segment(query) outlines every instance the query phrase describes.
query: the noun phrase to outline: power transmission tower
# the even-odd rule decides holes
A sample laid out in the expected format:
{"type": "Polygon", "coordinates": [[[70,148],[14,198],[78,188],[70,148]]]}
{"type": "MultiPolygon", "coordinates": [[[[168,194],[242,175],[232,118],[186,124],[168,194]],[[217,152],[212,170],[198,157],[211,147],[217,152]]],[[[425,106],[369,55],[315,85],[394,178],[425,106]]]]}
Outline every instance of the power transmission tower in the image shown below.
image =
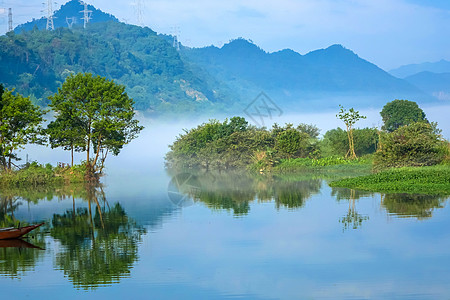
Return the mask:
{"type": "Polygon", "coordinates": [[[92,17],[92,11],[90,10],[88,10],[88,4],[86,2],[80,1],[81,4],[84,5],[84,9],[83,11],[79,11],[83,13],[83,18],[82,18],[84,21],[84,28],[86,28],[86,26],[89,21],[92,17]]]}
{"type": "Polygon", "coordinates": [[[74,23],[75,25],[76,21],[76,17],[66,17],[66,22],[68,26],[69,29],[72,29],[74,23]]]}
{"type": "Polygon", "coordinates": [[[9,8],[8,17],[8,32],[9,32],[13,31],[13,27],[12,12],[12,8],[9,8]]]}
{"type": "Polygon", "coordinates": [[[136,18],[137,23],[139,26],[143,26],[144,24],[143,20],[144,4],[143,0],[135,0],[132,5],[134,6],[136,18]]]}
{"type": "Polygon", "coordinates": [[[47,0],[47,19],[46,30],[54,30],[53,15],[53,4],[52,0],[47,0]]]}
{"type": "Polygon", "coordinates": [[[173,42],[173,46],[178,52],[180,49],[180,44],[179,40],[180,28],[177,26],[173,27],[172,28],[173,42]]]}

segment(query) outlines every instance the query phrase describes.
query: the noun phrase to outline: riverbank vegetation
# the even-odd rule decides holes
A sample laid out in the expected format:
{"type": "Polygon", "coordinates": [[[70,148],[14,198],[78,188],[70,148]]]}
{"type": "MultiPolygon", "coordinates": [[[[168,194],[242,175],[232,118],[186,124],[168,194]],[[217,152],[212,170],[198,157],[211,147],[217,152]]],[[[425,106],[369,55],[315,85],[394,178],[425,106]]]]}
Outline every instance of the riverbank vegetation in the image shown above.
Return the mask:
{"type": "MultiPolygon", "coordinates": [[[[288,165],[302,168],[360,162],[362,160],[345,158],[349,148],[349,141],[347,133],[341,129],[334,129],[326,133],[323,138],[319,139],[319,130],[316,126],[302,123],[296,126],[289,124],[282,126],[275,124],[270,129],[251,126],[243,117],[234,117],[224,121],[212,120],[189,130],[185,130],[170,147],[170,151],[166,154],[166,165],[171,168],[199,168],[220,170],[245,169],[261,172],[268,172],[276,170],[286,169],[288,165]]],[[[353,129],[353,135],[355,142],[354,150],[356,155],[364,156],[375,152],[378,138],[376,129],[365,128],[363,129],[353,129]],[[356,143],[359,141],[366,141],[363,143],[356,143]]]]}
{"type": "Polygon", "coordinates": [[[33,104],[30,99],[0,86],[0,185],[11,185],[15,186],[63,183],[84,181],[97,182],[103,171],[105,161],[109,153],[113,155],[118,155],[123,147],[136,137],[143,128],[134,117],[133,100],[128,97],[124,87],[102,77],[86,73],[80,73],[76,75],[69,75],[56,94],[49,97],[54,118],[45,128],[43,127],[45,111],[33,104]],[[49,145],[53,148],[60,147],[71,152],[71,167],[53,167],[49,165],[44,166],[37,163],[27,163],[21,166],[16,162],[21,160],[16,153],[28,144],[49,145]],[[74,166],[73,155],[74,151],[86,153],[86,159],[81,166],[74,166]]]}
{"type": "Polygon", "coordinates": [[[411,192],[428,190],[432,192],[448,192],[449,187],[447,174],[450,154],[449,142],[443,139],[436,123],[430,123],[421,109],[413,102],[406,100],[395,100],[387,104],[383,109],[382,114],[385,124],[381,130],[374,128],[353,128],[358,119],[366,118],[353,109],[346,110],[342,106],[337,116],[346,124],[346,130],[338,128],[327,131],[320,139],[319,130],[315,125],[303,124],[296,126],[289,124],[282,126],[275,124],[270,128],[258,128],[251,125],[242,117],[234,117],[226,121],[211,120],[181,134],[171,146],[166,156],[167,168],[193,168],[221,170],[242,169],[257,173],[284,173],[311,170],[331,170],[336,168],[354,170],[354,175],[366,175],[371,172],[382,172],[360,180],[354,179],[358,184],[350,185],[351,180],[334,183],[335,186],[354,186],[359,188],[411,192]],[[441,164],[443,166],[423,170],[417,167],[435,166],[441,164]],[[438,178],[431,178],[433,170],[440,172],[438,178]],[[380,184],[364,186],[364,182],[370,183],[374,180],[380,184]],[[386,185],[382,185],[380,177],[386,180],[386,185]],[[408,167],[399,171],[390,169],[408,167]],[[404,188],[410,185],[416,185],[416,187],[404,188]],[[406,176],[403,183],[401,177],[406,176]]]}
{"type": "Polygon", "coordinates": [[[393,168],[378,173],[362,176],[338,180],[330,183],[331,187],[342,187],[380,192],[395,192],[425,194],[441,194],[450,195],[450,166],[446,165],[419,167],[413,167],[393,168]]]}
{"type": "Polygon", "coordinates": [[[66,184],[81,183],[85,181],[86,169],[86,165],[75,165],[71,167],[69,165],[63,166],[57,166],[55,167],[49,164],[41,165],[36,162],[32,162],[15,171],[6,172],[2,172],[0,178],[0,187],[19,187],[32,186],[34,187],[44,185],[59,185],[66,184]]]}

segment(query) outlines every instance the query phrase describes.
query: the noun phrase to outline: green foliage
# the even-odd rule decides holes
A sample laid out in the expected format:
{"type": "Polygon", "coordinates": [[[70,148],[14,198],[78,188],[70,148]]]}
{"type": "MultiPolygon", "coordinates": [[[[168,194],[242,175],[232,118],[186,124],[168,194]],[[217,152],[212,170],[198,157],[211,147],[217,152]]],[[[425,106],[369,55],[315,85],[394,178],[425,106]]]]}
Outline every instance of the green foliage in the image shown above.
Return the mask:
{"type": "Polygon", "coordinates": [[[0,169],[7,170],[11,170],[12,166],[12,160],[18,160],[15,151],[22,148],[27,144],[32,143],[40,144],[44,142],[41,136],[42,131],[41,124],[43,121],[43,116],[45,112],[38,107],[32,104],[29,98],[24,97],[19,94],[14,95],[13,92],[7,89],[5,91],[1,86],[0,111],[0,169]]]}
{"type": "Polygon", "coordinates": [[[418,122],[423,121],[428,122],[422,109],[420,109],[416,102],[405,100],[400,100],[396,99],[396,100],[390,102],[385,105],[380,113],[381,116],[384,123],[382,129],[389,132],[392,132],[403,126],[408,125],[414,122],[418,122]]]}
{"type": "Polygon", "coordinates": [[[375,154],[374,161],[374,168],[378,170],[393,167],[416,166],[428,166],[437,164],[443,161],[447,150],[447,143],[442,140],[441,136],[434,133],[434,129],[430,124],[423,122],[416,122],[399,128],[391,133],[382,133],[380,141],[380,150],[375,154]]]}
{"type": "Polygon", "coordinates": [[[0,185],[2,188],[7,187],[22,187],[33,186],[33,187],[45,185],[60,185],[72,183],[84,182],[84,173],[86,169],[84,166],[74,166],[70,168],[53,167],[49,164],[43,165],[33,162],[21,169],[14,171],[0,172],[0,185]]]}
{"type": "MultiPolygon", "coordinates": [[[[322,155],[327,156],[331,155],[344,156],[347,152],[349,148],[349,142],[347,133],[341,128],[333,129],[326,132],[321,143],[322,155]]],[[[354,147],[355,152],[357,156],[363,156],[369,154],[375,153],[377,149],[379,137],[377,129],[373,128],[361,128],[363,129],[356,128],[358,129],[353,129],[354,147]]]]}
{"type": "Polygon", "coordinates": [[[301,152],[305,153],[307,151],[309,135],[305,133],[300,132],[294,129],[289,129],[282,132],[277,135],[276,140],[275,149],[278,150],[284,157],[285,155],[290,158],[297,153],[301,152]]]}
{"type": "Polygon", "coordinates": [[[359,189],[380,192],[412,193],[431,194],[439,194],[450,195],[450,166],[433,166],[431,167],[408,167],[388,170],[375,174],[339,180],[329,183],[333,187],[344,187],[354,189],[359,189]]]}
{"type": "Polygon", "coordinates": [[[318,138],[318,137],[320,133],[320,129],[316,126],[312,124],[309,124],[301,123],[296,128],[299,132],[308,134],[310,138],[314,139],[318,138]]]}
{"type": "Polygon", "coordinates": [[[123,146],[131,141],[143,129],[134,118],[133,100],[125,93],[125,87],[99,76],[94,76],[89,73],[80,73],[76,75],[69,75],[57,93],[51,97],[51,106],[56,114],[56,120],[50,123],[47,130],[50,136],[50,143],[54,148],[59,146],[65,149],[74,149],[78,151],[86,150],[86,164],[89,171],[92,167],[96,173],[102,171],[107,154],[118,155],[123,146]],[[91,159],[91,148],[95,156],[91,159]],[[66,126],[68,130],[61,130],[66,126]]]}
{"type": "Polygon", "coordinates": [[[216,169],[249,168],[255,171],[261,171],[272,168],[281,158],[305,157],[314,155],[316,149],[316,139],[311,138],[308,134],[295,129],[291,124],[281,127],[275,124],[271,130],[249,126],[244,118],[234,117],[222,123],[214,119],[195,128],[190,130],[185,130],[185,134],[180,135],[170,147],[171,151],[166,155],[166,162],[169,167],[182,168],[204,168],[208,169],[212,167],[216,169]]]}

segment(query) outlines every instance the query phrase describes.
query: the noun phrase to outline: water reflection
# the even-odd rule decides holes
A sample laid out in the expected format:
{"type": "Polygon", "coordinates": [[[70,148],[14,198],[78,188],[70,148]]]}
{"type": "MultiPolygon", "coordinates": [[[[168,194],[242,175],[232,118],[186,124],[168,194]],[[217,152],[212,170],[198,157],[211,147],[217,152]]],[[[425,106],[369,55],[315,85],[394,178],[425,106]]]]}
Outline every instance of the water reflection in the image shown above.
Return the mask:
{"type": "MultiPolygon", "coordinates": [[[[172,192],[173,187],[169,185],[169,197],[175,199],[184,198],[181,196],[177,197],[171,196],[178,193],[196,201],[204,203],[210,208],[214,210],[223,210],[232,211],[234,215],[239,216],[248,214],[250,210],[250,203],[256,200],[261,203],[275,201],[276,208],[296,209],[301,208],[310,197],[320,191],[322,184],[322,179],[297,180],[294,178],[283,178],[275,176],[255,176],[244,173],[198,173],[188,176],[183,173],[183,178],[186,177],[189,181],[181,181],[185,184],[176,185],[178,189],[177,193],[172,192]]],[[[178,178],[180,175],[176,175],[172,178],[178,178]]]]}
{"type": "Polygon", "coordinates": [[[391,214],[395,215],[399,217],[413,217],[421,220],[433,217],[432,216],[432,212],[437,209],[443,208],[446,201],[448,197],[445,197],[434,195],[402,194],[387,194],[381,197],[381,205],[391,214]]]}
{"type": "Polygon", "coordinates": [[[54,214],[42,231],[35,234],[33,239],[26,241],[22,240],[0,241],[0,274],[14,278],[19,277],[27,271],[33,270],[42,255],[45,244],[45,234],[49,234],[59,246],[55,248],[55,269],[62,270],[76,288],[90,289],[100,286],[119,282],[121,278],[128,276],[133,265],[138,259],[138,246],[145,229],[137,225],[135,221],[127,215],[123,207],[118,203],[110,206],[101,186],[69,186],[58,189],[1,190],[0,195],[0,222],[2,227],[16,226],[27,222],[15,218],[14,212],[24,203],[37,203],[44,200],[63,199],[72,201],[72,209],[68,210],[62,214],[54,214]],[[76,207],[76,199],[80,199],[84,202],[80,207],[76,207]]]}
{"type": "Polygon", "coordinates": [[[350,229],[357,229],[361,227],[363,222],[369,220],[369,216],[365,215],[359,214],[356,208],[356,203],[360,198],[365,197],[373,196],[375,194],[370,192],[358,190],[342,188],[332,188],[332,196],[335,197],[337,201],[348,200],[349,204],[347,213],[339,219],[339,222],[343,224],[343,231],[350,229]]]}
{"type": "Polygon", "coordinates": [[[42,259],[44,251],[42,251],[45,246],[44,236],[39,234],[34,236],[34,238],[27,241],[19,239],[9,240],[0,240],[0,276],[15,278],[20,278],[30,271],[33,271],[37,262],[42,259]]]}
{"type": "Polygon", "coordinates": [[[57,214],[53,216],[50,234],[53,239],[61,243],[61,249],[56,255],[56,268],[61,269],[76,288],[88,289],[119,282],[121,278],[128,276],[133,265],[138,259],[138,245],[145,230],[137,225],[135,221],[128,217],[122,206],[118,202],[110,208],[102,189],[86,189],[88,207],[69,210],[63,214],[57,214]],[[94,214],[93,210],[92,205],[96,208],[94,214]]]}

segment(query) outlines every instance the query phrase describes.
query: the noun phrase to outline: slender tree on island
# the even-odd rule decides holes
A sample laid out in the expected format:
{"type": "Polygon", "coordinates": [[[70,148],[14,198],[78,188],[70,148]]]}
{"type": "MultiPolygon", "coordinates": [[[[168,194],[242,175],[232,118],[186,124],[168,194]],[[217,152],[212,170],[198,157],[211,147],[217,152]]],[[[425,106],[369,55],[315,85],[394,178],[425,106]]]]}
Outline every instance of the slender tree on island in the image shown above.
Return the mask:
{"type": "Polygon", "coordinates": [[[14,165],[13,160],[20,160],[14,152],[19,149],[23,149],[26,144],[43,144],[45,141],[42,136],[43,130],[41,126],[43,119],[44,111],[37,106],[32,104],[30,99],[19,94],[14,95],[13,92],[7,89],[5,90],[0,84],[0,169],[10,171],[14,165]]]}
{"type": "Polygon", "coordinates": [[[361,119],[365,119],[366,117],[362,115],[359,114],[359,111],[357,111],[352,108],[351,107],[348,111],[341,105],[340,106],[339,104],[340,110],[336,116],[344,122],[346,126],[347,133],[349,145],[349,149],[346,155],[346,158],[356,159],[357,157],[354,149],[353,126],[355,123],[361,119]]]}
{"type": "Polygon", "coordinates": [[[52,147],[62,147],[67,150],[86,151],[86,171],[89,176],[102,172],[105,160],[108,154],[118,155],[123,146],[133,140],[143,128],[134,117],[135,113],[133,108],[134,102],[127,94],[124,86],[100,76],[94,76],[89,73],[80,73],[68,76],[62,86],[55,95],[48,98],[52,101],[50,105],[55,112],[55,120],[49,124],[47,129],[50,137],[50,143],[52,147]]]}

